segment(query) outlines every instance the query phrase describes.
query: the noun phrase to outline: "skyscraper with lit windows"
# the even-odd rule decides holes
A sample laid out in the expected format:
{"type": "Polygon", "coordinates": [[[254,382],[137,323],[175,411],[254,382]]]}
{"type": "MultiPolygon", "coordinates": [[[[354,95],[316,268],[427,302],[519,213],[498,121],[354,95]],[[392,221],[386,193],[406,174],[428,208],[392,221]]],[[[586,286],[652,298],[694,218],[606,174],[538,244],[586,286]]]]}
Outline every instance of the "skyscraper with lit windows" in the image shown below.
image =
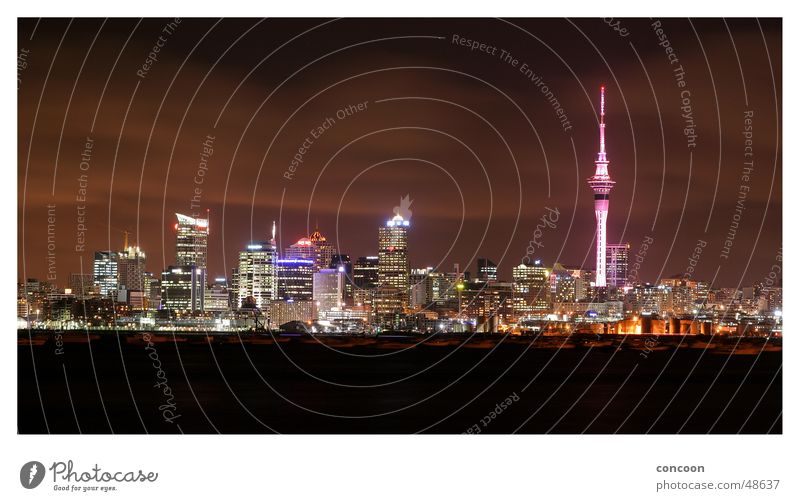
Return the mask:
{"type": "Polygon", "coordinates": [[[176,213],[177,221],[175,225],[176,237],[176,262],[178,266],[195,266],[203,269],[207,269],[207,254],[209,230],[209,220],[196,218],[176,213]]]}
{"type": "Polygon", "coordinates": [[[310,259],[291,258],[277,259],[277,299],[284,301],[311,301],[313,292],[313,274],[314,260],[310,259]]]}
{"type": "Polygon", "coordinates": [[[278,267],[277,250],[275,244],[271,242],[255,242],[248,245],[245,250],[240,252],[237,279],[238,294],[237,299],[237,308],[252,301],[255,306],[263,311],[269,311],[269,305],[272,300],[277,299],[278,289],[277,271],[278,267]]]}
{"type": "Polygon", "coordinates": [[[111,294],[116,294],[118,287],[118,282],[117,253],[112,251],[98,251],[94,253],[93,272],[93,283],[98,289],[101,296],[105,297],[111,294]]]}
{"type": "Polygon", "coordinates": [[[124,250],[118,253],[117,267],[119,280],[119,288],[131,291],[145,291],[145,286],[144,281],[145,275],[146,254],[137,246],[125,246],[124,250]]]}
{"type": "Polygon", "coordinates": [[[309,236],[308,240],[314,245],[316,256],[315,271],[329,267],[332,259],[337,252],[335,247],[319,230],[319,228],[315,228],[315,231],[309,236]]]}
{"type": "Polygon", "coordinates": [[[410,270],[408,256],[408,232],[410,225],[410,221],[404,218],[401,214],[397,213],[394,217],[379,228],[378,273],[379,287],[384,290],[383,296],[386,308],[394,310],[401,310],[409,305],[409,278],[410,270]]]}
{"type": "Polygon", "coordinates": [[[512,269],[514,298],[514,312],[517,317],[524,317],[536,313],[540,313],[548,311],[550,307],[550,270],[543,266],[541,260],[536,260],[531,264],[520,264],[512,269]]]}
{"type": "Polygon", "coordinates": [[[621,243],[619,244],[608,244],[606,256],[606,280],[607,286],[621,288],[627,286],[630,243],[621,243]]]}

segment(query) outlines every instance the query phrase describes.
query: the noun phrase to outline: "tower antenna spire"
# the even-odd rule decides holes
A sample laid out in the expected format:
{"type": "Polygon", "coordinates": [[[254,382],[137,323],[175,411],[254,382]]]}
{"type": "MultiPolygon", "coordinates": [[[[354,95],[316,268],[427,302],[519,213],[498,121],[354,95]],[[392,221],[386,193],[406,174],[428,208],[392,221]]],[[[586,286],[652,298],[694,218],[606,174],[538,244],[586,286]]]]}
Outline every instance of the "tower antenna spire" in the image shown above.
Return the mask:
{"type": "Polygon", "coordinates": [[[600,117],[600,156],[602,161],[606,161],[605,154],[605,123],[604,119],[605,101],[604,94],[605,96],[605,87],[601,85],[600,117]]]}

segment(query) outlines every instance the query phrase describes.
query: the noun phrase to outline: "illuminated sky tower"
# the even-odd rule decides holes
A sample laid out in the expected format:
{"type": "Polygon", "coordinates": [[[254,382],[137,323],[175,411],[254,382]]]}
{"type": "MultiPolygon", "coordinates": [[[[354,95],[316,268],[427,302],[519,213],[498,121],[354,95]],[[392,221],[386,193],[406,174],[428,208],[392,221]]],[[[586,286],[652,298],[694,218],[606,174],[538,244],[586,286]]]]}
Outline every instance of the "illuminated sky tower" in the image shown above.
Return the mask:
{"type": "Polygon", "coordinates": [[[615,182],[611,180],[608,171],[608,162],[605,149],[605,128],[604,113],[605,103],[604,98],[605,88],[601,85],[600,118],[600,147],[595,164],[596,168],[594,176],[588,178],[588,183],[594,192],[594,203],[597,226],[596,233],[596,271],[595,286],[606,287],[606,256],[607,234],[606,224],[609,205],[609,194],[615,182]]]}

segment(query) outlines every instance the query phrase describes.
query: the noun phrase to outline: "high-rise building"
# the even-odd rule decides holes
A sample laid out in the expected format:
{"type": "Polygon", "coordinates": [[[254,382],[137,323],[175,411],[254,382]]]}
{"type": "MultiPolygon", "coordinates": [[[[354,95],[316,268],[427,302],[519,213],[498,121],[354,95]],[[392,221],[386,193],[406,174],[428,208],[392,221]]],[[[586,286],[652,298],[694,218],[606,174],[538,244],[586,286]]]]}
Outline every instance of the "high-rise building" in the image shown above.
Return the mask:
{"type": "Polygon", "coordinates": [[[178,222],[175,224],[176,236],[176,261],[178,266],[195,266],[199,268],[206,269],[207,265],[207,253],[209,229],[209,220],[190,217],[180,214],[176,214],[178,222]]]}
{"type": "Polygon", "coordinates": [[[431,290],[430,294],[431,300],[437,308],[444,309],[458,309],[458,293],[457,284],[463,281],[464,277],[459,271],[447,272],[442,272],[432,271],[429,276],[431,290]]]}
{"type": "Polygon", "coordinates": [[[117,263],[118,277],[118,285],[120,289],[140,291],[145,291],[144,278],[146,258],[145,254],[138,246],[126,246],[122,251],[118,253],[117,263]]]}
{"type": "Polygon", "coordinates": [[[410,270],[408,256],[408,230],[411,222],[395,211],[396,215],[383,226],[379,227],[378,278],[379,286],[386,292],[383,296],[387,301],[386,306],[394,310],[401,310],[409,305],[409,276],[410,270]]]}
{"type": "Polygon", "coordinates": [[[368,256],[366,257],[359,257],[353,265],[353,304],[357,307],[362,307],[371,312],[374,303],[374,294],[378,284],[378,256],[368,256]]]}
{"type": "Polygon", "coordinates": [[[666,313],[671,311],[670,288],[664,285],[657,285],[646,283],[640,283],[633,286],[626,296],[625,304],[625,309],[628,314],[659,314],[666,313]]]}
{"type": "Polygon", "coordinates": [[[226,278],[224,277],[218,277],[205,289],[205,298],[204,311],[213,312],[225,312],[230,311],[230,302],[229,291],[226,278]]]}
{"type": "Polygon", "coordinates": [[[314,317],[314,312],[313,301],[278,300],[271,303],[270,308],[270,321],[273,326],[278,327],[286,323],[295,321],[304,322],[311,321],[314,317]]]}
{"type": "Polygon", "coordinates": [[[234,309],[238,309],[241,305],[238,294],[239,290],[238,281],[239,283],[238,277],[239,273],[237,267],[231,269],[231,272],[229,284],[229,294],[231,307],[234,309]]]}
{"type": "Polygon", "coordinates": [[[621,288],[628,285],[628,274],[630,243],[621,243],[619,244],[608,244],[606,256],[606,280],[607,286],[621,288]]]}
{"type": "Polygon", "coordinates": [[[92,295],[95,291],[93,280],[93,275],[88,273],[71,273],[69,277],[69,286],[73,293],[77,299],[85,299],[92,295]]]}
{"type": "Polygon", "coordinates": [[[117,253],[113,251],[97,251],[94,253],[93,274],[93,282],[98,289],[101,296],[105,297],[117,293],[118,287],[118,278],[117,253]]]}
{"type": "Polygon", "coordinates": [[[522,317],[537,313],[548,311],[550,306],[550,283],[549,278],[550,270],[543,266],[541,260],[536,260],[531,264],[527,265],[523,263],[513,268],[514,308],[516,317],[522,317]]]}
{"type": "Polygon", "coordinates": [[[254,305],[263,311],[268,312],[269,302],[277,298],[278,292],[277,287],[278,283],[277,276],[277,249],[273,242],[259,242],[248,245],[246,249],[240,252],[238,271],[238,291],[237,308],[249,302],[250,297],[254,305]]]}
{"type": "Polygon", "coordinates": [[[335,254],[332,258],[329,265],[330,268],[337,269],[345,274],[345,285],[344,283],[345,291],[345,303],[352,306],[353,302],[353,265],[348,254],[335,254]]]}
{"type": "Polygon", "coordinates": [[[365,257],[359,257],[353,265],[353,281],[356,288],[374,288],[378,285],[379,279],[379,258],[376,256],[369,256],[365,257]]]}
{"type": "Polygon", "coordinates": [[[611,178],[608,172],[608,162],[605,149],[605,126],[604,113],[605,105],[604,94],[605,90],[604,85],[601,89],[600,114],[600,150],[595,161],[595,174],[587,180],[594,193],[594,202],[596,221],[596,269],[595,286],[600,287],[607,287],[606,257],[607,243],[607,230],[606,225],[609,208],[609,194],[615,183],[611,178]]]}
{"type": "Polygon", "coordinates": [[[433,270],[432,267],[417,269],[412,269],[410,275],[410,305],[412,309],[416,310],[429,308],[432,302],[432,289],[430,275],[433,270]]]}
{"type": "Polygon", "coordinates": [[[320,270],[313,275],[313,299],[316,311],[316,318],[325,319],[330,312],[343,310],[344,303],[344,287],[345,273],[336,269],[326,268],[320,270]]]}
{"type": "Polygon", "coordinates": [[[555,263],[549,277],[551,298],[555,308],[560,304],[567,303],[573,303],[577,301],[577,289],[576,285],[577,279],[573,272],[559,263],[555,263]]]}
{"type": "Polygon", "coordinates": [[[192,266],[170,266],[161,273],[160,285],[161,289],[161,300],[165,309],[181,312],[203,311],[204,307],[205,295],[205,269],[192,266]]]}
{"type": "Polygon", "coordinates": [[[292,259],[292,258],[301,259],[310,259],[316,263],[317,256],[316,247],[312,241],[308,237],[303,237],[295,243],[286,248],[284,253],[284,257],[292,259]]]}
{"type": "Polygon", "coordinates": [[[277,259],[277,299],[284,301],[311,301],[313,297],[313,270],[315,262],[313,259],[289,258],[277,259]]]}
{"type": "Polygon", "coordinates": [[[315,263],[315,271],[329,267],[334,255],[337,253],[334,245],[330,242],[328,242],[326,237],[322,235],[318,228],[315,228],[315,231],[310,235],[308,239],[314,246],[316,254],[315,263]]]}
{"type": "Polygon", "coordinates": [[[155,277],[152,272],[144,272],[144,294],[147,301],[146,308],[152,310],[156,310],[160,308],[161,304],[161,296],[160,279],[155,277]]]}
{"type": "Polygon", "coordinates": [[[512,283],[504,283],[493,281],[486,282],[479,281],[463,284],[459,287],[460,293],[460,313],[463,318],[475,321],[476,332],[496,332],[498,327],[508,321],[514,308],[513,302],[514,294],[514,288],[512,283]]]}
{"type": "Polygon", "coordinates": [[[497,281],[497,265],[489,259],[485,258],[477,258],[477,279],[481,281],[487,282],[492,281],[497,281]]]}

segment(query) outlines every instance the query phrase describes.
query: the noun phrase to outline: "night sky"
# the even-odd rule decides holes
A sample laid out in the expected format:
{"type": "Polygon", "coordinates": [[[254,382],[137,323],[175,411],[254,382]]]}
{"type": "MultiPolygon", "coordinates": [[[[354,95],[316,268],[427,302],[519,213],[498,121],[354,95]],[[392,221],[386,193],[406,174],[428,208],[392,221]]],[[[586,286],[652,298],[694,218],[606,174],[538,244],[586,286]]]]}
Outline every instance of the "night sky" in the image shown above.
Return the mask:
{"type": "Polygon", "coordinates": [[[653,240],[640,267],[642,282],[685,272],[699,239],[707,242],[692,276],[723,286],[747,286],[767,276],[781,249],[782,198],[781,151],[781,20],[661,19],[665,40],[652,27],[656,20],[548,19],[405,19],[399,20],[237,19],[186,19],[169,27],[169,19],[20,20],[18,24],[18,278],[47,278],[47,205],[55,205],[55,269],[59,286],[66,286],[69,273],[90,269],[94,249],[121,249],[125,229],[147,254],[147,269],[156,273],[174,262],[174,213],[210,212],[209,276],[221,276],[237,265],[238,253],[250,240],[266,240],[275,218],[280,249],[313,231],[314,224],[352,258],[377,254],[377,230],[407,193],[413,201],[409,249],[412,267],[474,268],[478,256],[498,262],[501,278],[509,279],[536,233],[533,258],[594,268],[593,194],[587,184],[598,148],[599,87],[606,84],[607,149],[614,181],[608,225],[610,242],[629,241],[634,255],[644,241],[653,240]],[[79,175],[86,173],[86,246],[76,252],[79,175]],[[752,114],[752,173],[742,180],[746,158],[745,115],[752,114]],[[537,225],[550,208],[559,211],[558,221],[536,234],[537,225]],[[200,185],[195,179],[207,142],[213,148],[200,185]],[[305,141],[306,147],[291,180],[285,173],[305,141]],[[87,171],[80,170],[87,137],[93,143],[87,171]],[[731,225],[737,225],[728,258],[721,257],[731,225]],[[454,42],[455,36],[487,45],[474,50],[454,42]],[[543,87],[559,102],[569,126],[565,126],[543,87]],[[693,122],[696,141],[684,133],[687,121],[693,122]],[[142,69],[156,44],[158,59],[142,69]],[[328,127],[316,139],[310,131],[324,124],[328,127]],[[671,63],[666,48],[671,48],[678,63],[671,63]]]}

